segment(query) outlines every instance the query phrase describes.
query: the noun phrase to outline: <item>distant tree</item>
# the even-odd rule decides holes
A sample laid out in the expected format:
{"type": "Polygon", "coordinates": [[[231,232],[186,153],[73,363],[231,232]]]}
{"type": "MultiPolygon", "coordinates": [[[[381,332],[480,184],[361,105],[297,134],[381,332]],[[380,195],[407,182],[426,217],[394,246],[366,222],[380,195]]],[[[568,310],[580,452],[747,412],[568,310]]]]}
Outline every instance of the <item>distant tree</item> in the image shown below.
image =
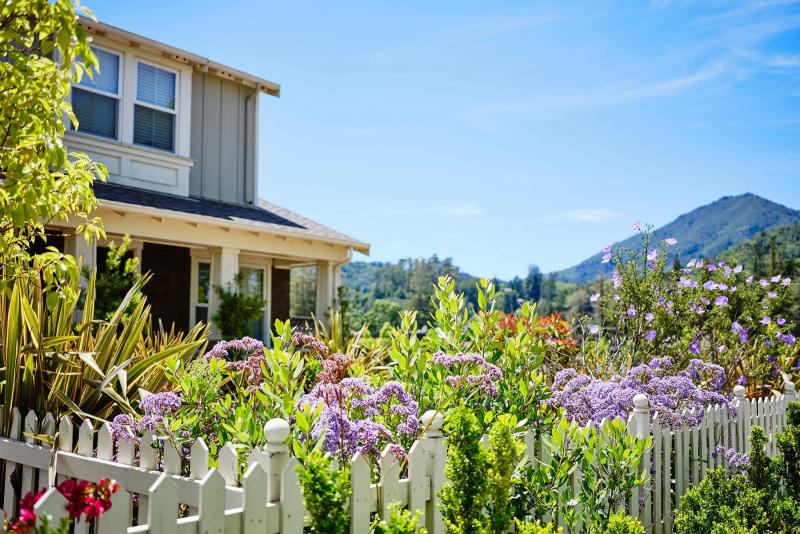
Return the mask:
{"type": "Polygon", "coordinates": [[[538,266],[532,265],[528,268],[528,273],[523,283],[522,293],[522,297],[526,300],[535,302],[540,300],[542,296],[542,283],[543,277],[538,266]]]}

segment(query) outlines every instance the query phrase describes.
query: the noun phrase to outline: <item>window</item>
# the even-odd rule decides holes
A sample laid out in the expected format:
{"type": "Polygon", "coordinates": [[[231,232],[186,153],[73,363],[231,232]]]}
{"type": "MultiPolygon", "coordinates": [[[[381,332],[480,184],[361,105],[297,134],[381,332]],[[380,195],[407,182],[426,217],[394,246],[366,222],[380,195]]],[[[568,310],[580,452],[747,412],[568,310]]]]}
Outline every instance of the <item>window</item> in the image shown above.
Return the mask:
{"type": "MultiPolygon", "coordinates": [[[[240,267],[240,273],[243,278],[243,286],[242,288],[247,295],[257,295],[264,299],[265,297],[265,272],[263,268],[240,267]]],[[[252,337],[263,340],[265,338],[264,325],[265,310],[262,310],[260,317],[249,325],[252,337]]]]}
{"type": "Polygon", "coordinates": [[[211,282],[211,267],[210,263],[204,262],[197,263],[197,290],[195,308],[195,323],[202,322],[208,324],[208,312],[210,296],[211,282]]]}
{"type": "Polygon", "coordinates": [[[120,96],[120,74],[121,55],[94,47],[92,49],[99,63],[99,70],[93,72],[92,77],[85,73],[80,81],[72,90],[71,100],[73,111],[78,120],[77,131],[101,136],[116,139],[118,135],[118,115],[120,96]]]}
{"type": "Polygon", "coordinates": [[[137,66],[137,83],[136,102],[134,106],[134,120],[133,143],[170,151],[174,151],[174,135],[176,119],[176,95],[177,73],[141,62],[137,66]]]}

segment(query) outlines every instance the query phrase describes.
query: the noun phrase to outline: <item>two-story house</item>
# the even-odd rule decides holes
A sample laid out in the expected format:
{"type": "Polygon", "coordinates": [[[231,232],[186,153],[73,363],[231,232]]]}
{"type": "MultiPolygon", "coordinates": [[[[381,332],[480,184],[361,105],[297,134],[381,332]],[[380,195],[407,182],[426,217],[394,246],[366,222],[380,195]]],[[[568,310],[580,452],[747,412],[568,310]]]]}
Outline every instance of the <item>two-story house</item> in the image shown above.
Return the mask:
{"type": "MultiPolygon", "coordinates": [[[[350,259],[353,250],[368,253],[369,245],[259,198],[258,186],[259,105],[262,95],[279,97],[280,85],[204,58],[103,23],[82,19],[81,24],[93,37],[93,48],[101,67],[91,80],[87,75],[71,89],[71,104],[80,125],[65,136],[69,151],[85,153],[108,168],[108,183],[94,186],[108,240],[118,242],[123,235],[131,235],[133,252],[140,260],[141,271],[155,274],[145,289],[156,320],[185,329],[199,321],[209,321],[218,306],[213,286],[224,286],[242,272],[248,292],[260,294],[267,301],[261,320],[253,326],[253,336],[264,338],[274,320],[289,318],[290,269],[300,266],[316,265],[316,315],[323,319],[334,304],[340,267],[350,259]]],[[[64,227],[63,247],[91,267],[102,259],[107,242],[90,243],[72,235],[68,227],[64,227]]]]}

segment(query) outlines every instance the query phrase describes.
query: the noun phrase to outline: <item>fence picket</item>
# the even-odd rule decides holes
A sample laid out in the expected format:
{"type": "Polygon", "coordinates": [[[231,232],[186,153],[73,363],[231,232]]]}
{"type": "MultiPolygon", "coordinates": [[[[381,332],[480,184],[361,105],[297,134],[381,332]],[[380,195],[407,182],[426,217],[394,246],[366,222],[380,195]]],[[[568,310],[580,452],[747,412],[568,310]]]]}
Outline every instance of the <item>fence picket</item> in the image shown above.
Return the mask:
{"type": "MultiPolygon", "coordinates": [[[[5,468],[4,501],[3,510],[11,517],[16,516],[17,510],[17,496],[13,484],[13,479],[17,470],[18,464],[7,460],[5,468]]],[[[14,406],[12,413],[11,423],[8,438],[19,442],[21,427],[21,415],[18,409],[14,406]]]]}
{"type": "Polygon", "coordinates": [[[280,530],[281,534],[302,534],[304,522],[304,510],[302,492],[297,472],[296,471],[298,463],[295,458],[289,457],[283,469],[281,476],[281,493],[280,497],[281,507],[280,530]]]}
{"type": "MultiPolygon", "coordinates": [[[[139,447],[139,467],[150,470],[155,470],[157,465],[157,451],[154,447],[155,441],[152,431],[147,430],[140,440],[139,447]]],[[[137,516],[137,522],[139,526],[147,523],[147,517],[149,505],[149,497],[145,494],[139,494],[139,498],[137,516]]]]}
{"type": "Polygon", "coordinates": [[[113,456],[113,447],[112,430],[110,424],[106,421],[100,428],[97,433],[97,458],[105,460],[111,460],[113,456]]]}
{"type": "Polygon", "coordinates": [[[174,481],[166,474],[162,474],[158,479],[150,488],[148,492],[148,501],[147,516],[148,532],[151,534],[173,534],[176,530],[176,526],[178,515],[178,502],[177,487],[174,481]]]}
{"type": "MultiPolygon", "coordinates": [[[[24,422],[23,438],[25,443],[34,444],[36,440],[34,434],[38,433],[38,418],[34,411],[30,410],[26,416],[24,422]]],[[[35,477],[36,473],[33,467],[27,466],[23,464],[21,468],[22,475],[21,486],[21,496],[36,490],[36,485],[35,477]]]]}
{"type": "Polygon", "coordinates": [[[399,460],[391,450],[388,444],[382,452],[380,460],[380,475],[379,510],[382,518],[388,517],[389,507],[392,503],[397,502],[401,500],[400,487],[400,473],[401,465],[399,460]]]}
{"type": "MultiPolygon", "coordinates": [[[[54,438],[55,434],[56,424],[55,419],[51,413],[47,412],[41,423],[41,427],[40,434],[54,438]]],[[[51,485],[49,478],[50,478],[48,469],[40,469],[38,472],[38,484],[37,489],[41,489],[49,487],[51,485]]],[[[49,444],[37,439],[37,443],[49,446],[49,444]]]]}
{"type": "Polygon", "coordinates": [[[218,457],[218,470],[223,477],[226,484],[234,486],[238,485],[238,454],[231,443],[226,443],[220,450],[218,457]]]}
{"type": "Polygon", "coordinates": [[[352,534],[357,534],[369,531],[370,505],[370,467],[365,457],[360,453],[356,453],[351,462],[350,473],[351,492],[350,503],[350,530],[352,534]]]}
{"type": "Polygon", "coordinates": [[[199,513],[200,517],[199,526],[199,532],[206,534],[223,534],[225,527],[225,481],[221,474],[215,469],[211,469],[202,480],[199,487],[200,497],[199,513]]]}
{"type": "Polygon", "coordinates": [[[131,496],[125,489],[121,487],[111,498],[111,508],[98,518],[97,525],[97,533],[102,534],[120,532],[125,532],[131,521],[131,496]]]}
{"type": "Polygon", "coordinates": [[[661,427],[658,413],[653,418],[652,426],[653,444],[653,480],[654,496],[653,501],[654,511],[653,516],[654,528],[654,532],[661,534],[663,525],[663,511],[664,505],[663,501],[665,494],[663,490],[663,464],[668,463],[669,459],[668,456],[665,463],[663,456],[664,452],[664,434],[661,427]]]}
{"type": "Polygon", "coordinates": [[[243,505],[242,528],[241,530],[242,534],[260,534],[276,531],[279,525],[272,525],[268,530],[267,525],[267,475],[260,463],[254,463],[250,465],[243,478],[244,501],[243,505]]]}

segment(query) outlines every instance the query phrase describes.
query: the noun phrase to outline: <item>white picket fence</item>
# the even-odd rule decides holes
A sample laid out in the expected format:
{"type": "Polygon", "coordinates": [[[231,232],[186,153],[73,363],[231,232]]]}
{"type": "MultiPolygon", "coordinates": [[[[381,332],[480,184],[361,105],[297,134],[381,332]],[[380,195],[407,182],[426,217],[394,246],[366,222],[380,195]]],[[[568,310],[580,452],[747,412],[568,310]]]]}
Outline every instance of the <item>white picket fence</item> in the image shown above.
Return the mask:
{"type": "MultiPolygon", "coordinates": [[[[96,521],[93,533],[167,533],[302,534],[305,514],[302,493],[296,471],[297,460],[290,455],[286,441],[291,433],[288,422],[276,418],[265,425],[264,432],[267,445],[250,453],[246,473],[238,477],[238,455],[230,443],[219,451],[216,468],[209,468],[209,451],[202,439],[195,440],[188,460],[168,444],[160,451],[152,447],[154,436],[147,433],[138,445],[125,439],[114,443],[110,427],[106,422],[96,431],[88,420],[76,429],[67,417],[58,423],[48,414],[40,421],[32,411],[23,419],[15,408],[9,437],[0,438],[0,460],[4,465],[3,508],[13,518],[20,493],[46,488],[67,477],[92,481],[102,478],[115,479],[123,488],[112,498],[112,509],[96,521]],[[37,443],[36,435],[56,436],[54,448],[37,443]]],[[[639,394],[634,400],[635,407],[627,422],[629,433],[642,437],[653,435],[653,448],[646,452],[642,469],[650,469],[651,483],[637,490],[630,498],[628,509],[638,515],[650,533],[671,533],[674,509],[689,486],[702,480],[706,467],[724,466],[724,455],[713,455],[716,444],[747,452],[750,427],[761,425],[770,439],[766,452],[776,453],[774,436],[785,426],[786,404],[796,398],[794,383],[785,383],[784,393],[765,399],[747,400],[742,387],[734,389],[739,417],[733,418],[722,405],[707,409],[700,426],[671,429],[660,426],[658,414],[651,415],[647,398],[639,394]]],[[[424,524],[430,534],[445,532],[439,509],[439,491],[445,483],[446,443],[441,430],[443,415],[431,411],[423,415],[424,435],[410,447],[406,468],[386,449],[378,464],[379,482],[371,482],[372,470],[367,459],[358,454],[352,459],[350,513],[352,534],[368,533],[372,513],[384,515],[390,504],[398,501],[412,510],[422,510],[424,524]]],[[[38,503],[36,509],[57,519],[64,515],[64,498],[52,487],[38,503]]],[[[523,438],[529,458],[544,460],[549,456],[544,443],[528,431],[523,438]]],[[[75,534],[87,534],[91,527],[84,523],[76,525],[75,534]]]]}

